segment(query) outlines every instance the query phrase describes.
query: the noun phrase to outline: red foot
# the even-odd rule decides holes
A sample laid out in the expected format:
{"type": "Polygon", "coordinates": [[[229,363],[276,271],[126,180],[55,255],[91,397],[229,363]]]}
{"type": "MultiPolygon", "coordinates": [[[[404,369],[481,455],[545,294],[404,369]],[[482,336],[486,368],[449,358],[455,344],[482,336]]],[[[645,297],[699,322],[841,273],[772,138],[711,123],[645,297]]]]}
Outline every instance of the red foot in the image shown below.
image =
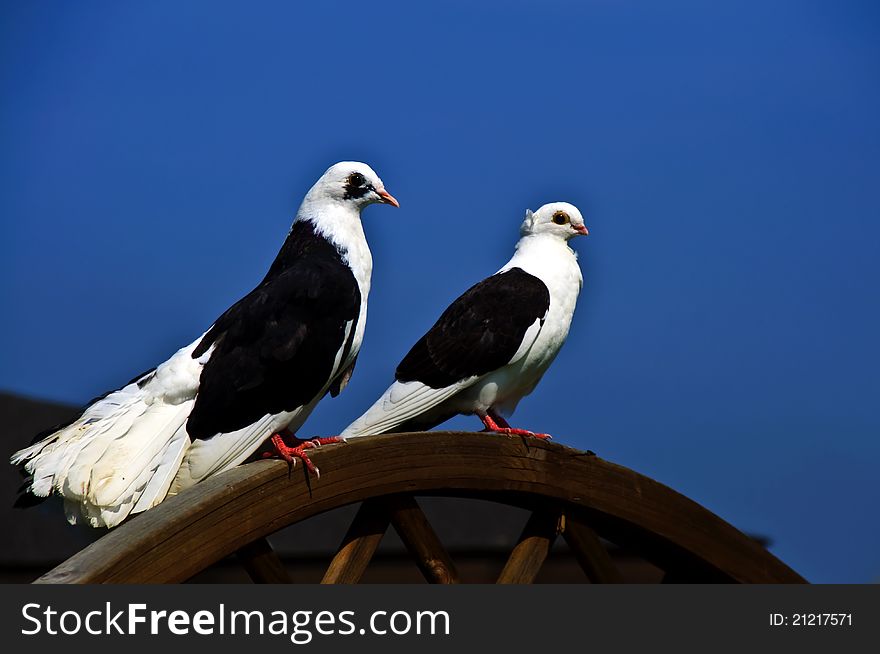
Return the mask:
{"type": "Polygon", "coordinates": [[[288,445],[281,434],[275,434],[271,437],[270,441],[274,451],[265,452],[262,456],[266,458],[277,456],[288,462],[291,467],[295,467],[296,459],[300,459],[308,471],[320,478],[320,471],[311,461],[306,450],[341,441],[341,437],[312,438],[314,439],[302,440],[297,438],[288,432],[286,435],[297,443],[293,448],[288,445]]]}
{"type": "Polygon", "coordinates": [[[552,439],[551,435],[544,433],[537,433],[522,429],[511,428],[504,418],[498,415],[487,415],[480,418],[486,427],[485,431],[489,431],[499,433],[532,437],[543,440],[552,439]]]}

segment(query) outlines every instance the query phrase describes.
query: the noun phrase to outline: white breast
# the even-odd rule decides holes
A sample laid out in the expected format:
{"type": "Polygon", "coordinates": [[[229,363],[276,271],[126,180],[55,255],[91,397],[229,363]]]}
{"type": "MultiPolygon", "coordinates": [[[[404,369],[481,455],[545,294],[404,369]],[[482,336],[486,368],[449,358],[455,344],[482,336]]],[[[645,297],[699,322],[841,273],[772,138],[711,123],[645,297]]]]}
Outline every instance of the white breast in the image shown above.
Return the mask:
{"type": "MultiPolygon", "coordinates": [[[[360,290],[360,306],[351,349],[345,360],[337,360],[332,377],[347,369],[357,355],[364,337],[373,263],[371,253],[364,233],[359,211],[345,205],[331,205],[323,208],[319,211],[304,203],[301,212],[306,212],[320,233],[338,248],[343,254],[343,259],[350,268],[360,290]]],[[[346,326],[346,340],[348,335],[348,326],[346,326]]]]}
{"type": "MultiPolygon", "coordinates": [[[[358,353],[364,337],[367,316],[368,300],[371,285],[372,261],[372,256],[361,227],[352,242],[345,258],[357,282],[360,293],[360,307],[357,321],[354,327],[354,336],[349,354],[345,361],[341,361],[335,370],[334,375],[348,368],[358,353]]],[[[346,330],[346,339],[349,334],[346,330]]]]}
{"type": "Polygon", "coordinates": [[[550,303],[547,315],[534,342],[521,357],[514,357],[514,362],[487,376],[456,399],[460,412],[485,411],[492,407],[507,415],[513,412],[521,398],[531,393],[553,361],[567,338],[583,279],[575,253],[559,239],[540,236],[533,236],[522,239],[514,256],[501,270],[517,267],[538,278],[547,286],[550,296],[550,303]]]}

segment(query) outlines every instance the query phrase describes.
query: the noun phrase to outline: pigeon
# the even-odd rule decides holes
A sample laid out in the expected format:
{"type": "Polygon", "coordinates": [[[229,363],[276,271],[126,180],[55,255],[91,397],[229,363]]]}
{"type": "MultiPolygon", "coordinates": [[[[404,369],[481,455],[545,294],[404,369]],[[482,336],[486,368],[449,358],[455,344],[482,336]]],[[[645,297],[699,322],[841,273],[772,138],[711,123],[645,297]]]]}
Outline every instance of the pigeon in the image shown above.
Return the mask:
{"type": "Polygon", "coordinates": [[[527,211],[513,258],[496,273],[476,284],[455,300],[402,360],[395,371],[395,381],[375,403],[340,434],[343,439],[393,432],[427,430],[458,414],[478,415],[487,431],[549,439],[549,435],[510,427],[504,416],[511,415],[522,398],[532,392],[566,340],[583,280],[575,252],[567,244],[572,237],[589,234],[580,211],[570,203],[554,202],[543,206],[535,212],[527,211]]]}
{"type": "Polygon", "coordinates": [[[373,202],[400,206],[370,166],[357,162],[341,162],[330,167],[306,194],[277,257],[258,286],[219,317],[207,331],[162,364],[92,402],[71,423],[38,436],[37,442],[13,455],[11,461],[30,475],[20,499],[26,502],[55,493],[63,497],[68,522],[109,528],[198,482],[244,462],[269,438],[276,453],[291,464],[298,459],[316,473],[305,451],[321,443],[321,439],[286,444],[325,394],[338,395],[350,379],[363,338],[373,262],[361,222],[361,211],[373,202]]]}

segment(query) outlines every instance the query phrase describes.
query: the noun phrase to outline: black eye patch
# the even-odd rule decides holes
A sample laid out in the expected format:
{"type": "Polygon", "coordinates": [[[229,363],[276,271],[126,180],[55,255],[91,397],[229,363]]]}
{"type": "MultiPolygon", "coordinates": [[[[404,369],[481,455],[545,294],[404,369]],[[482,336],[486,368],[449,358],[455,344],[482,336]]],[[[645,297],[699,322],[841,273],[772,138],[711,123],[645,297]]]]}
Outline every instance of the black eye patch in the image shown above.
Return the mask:
{"type": "Polygon", "coordinates": [[[357,198],[363,197],[371,188],[364,175],[358,172],[353,172],[346,178],[344,199],[357,198]]]}

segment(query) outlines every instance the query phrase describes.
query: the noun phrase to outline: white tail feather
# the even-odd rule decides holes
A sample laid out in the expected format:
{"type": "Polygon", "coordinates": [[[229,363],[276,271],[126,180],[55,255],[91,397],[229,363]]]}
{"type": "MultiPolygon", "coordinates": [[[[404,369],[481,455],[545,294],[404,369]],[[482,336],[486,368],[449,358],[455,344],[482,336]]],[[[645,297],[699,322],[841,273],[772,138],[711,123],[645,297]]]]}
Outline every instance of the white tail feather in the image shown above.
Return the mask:
{"type": "Polygon", "coordinates": [[[168,446],[164,451],[153,473],[132,510],[132,513],[139,513],[157,505],[167,496],[170,486],[178,471],[186,451],[191,443],[184,424],[177,430],[168,446]]]}
{"type": "Polygon", "coordinates": [[[176,471],[167,470],[169,466],[178,465],[187,444],[185,424],[194,400],[188,400],[176,405],[151,397],[134,383],[108,395],[87,408],[79,419],[40,442],[16,453],[11,460],[16,463],[27,462],[24,469],[33,475],[30,489],[35,495],[46,496],[54,490],[65,498],[65,512],[69,522],[76,523],[81,518],[94,527],[113,527],[130,515],[148,487],[151,495],[143,504],[146,509],[162,500],[176,471]]]}
{"type": "Polygon", "coordinates": [[[215,435],[211,439],[194,441],[188,449],[178,472],[171,485],[169,494],[174,494],[208,477],[240,464],[256,450],[260,444],[274,433],[288,425],[291,414],[267,415],[253,424],[238,431],[215,435]]]}
{"type": "Polygon", "coordinates": [[[386,391],[367,411],[344,430],[341,435],[344,438],[354,438],[363,436],[380,434],[392,430],[410,420],[435,408],[472,384],[478,378],[471,378],[441,389],[435,389],[418,382],[395,382],[386,391]]]}
{"type": "Polygon", "coordinates": [[[85,500],[89,494],[93,468],[107,452],[113,446],[128,433],[137,418],[142,415],[146,407],[141,403],[135,403],[93,424],[80,435],[76,442],[68,443],[59,440],[57,454],[60,460],[50,456],[41,464],[48,468],[56,469],[54,488],[71,499],[85,500]]]}
{"type": "Polygon", "coordinates": [[[193,360],[191,353],[201,339],[198,339],[152,371],[88,406],[77,420],[37,443],[14,454],[11,461],[16,464],[25,463],[25,470],[32,475],[30,492],[43,497],[54,491],[62,496],[68,521],[74,524],[82,519],[93,526],[113,527],[125,519],[130,513],[146,509],[162,501],[190,442],[185,427],[198,390],[201,370],[209,354],[193,360]]]}
{"type": "Polygon", "coordinates": [[[99,506],[111,506],[128,501],[138,490],[142,490],[147,484],[149,477],[157,467],[162,455],[169,446],[174,435],[185,422],[192,408],[193,399],[177,405],[167,405],[156,402],[149,407],[122,437],[117,438],[101,457],[95,461],[92,467],[87,498],[89,502],[99,506]]]}

